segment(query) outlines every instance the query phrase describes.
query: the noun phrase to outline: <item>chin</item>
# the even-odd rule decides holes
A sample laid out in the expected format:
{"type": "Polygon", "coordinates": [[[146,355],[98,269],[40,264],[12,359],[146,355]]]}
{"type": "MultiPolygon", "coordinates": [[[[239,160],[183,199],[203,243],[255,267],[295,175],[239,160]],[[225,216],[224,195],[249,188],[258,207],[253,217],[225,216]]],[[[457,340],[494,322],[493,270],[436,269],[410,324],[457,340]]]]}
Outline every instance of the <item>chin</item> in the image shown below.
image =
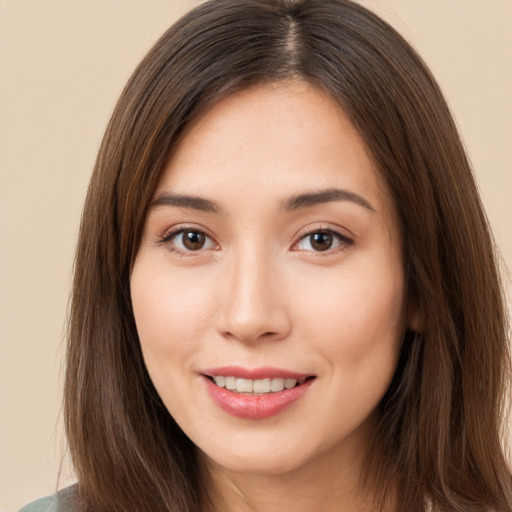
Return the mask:
{"type": "Polygon", "coordinates": [[[253,442],[251,446],[232,443],[228,450],[225,446],[205,452],[200,450],[207,460],[207,464],[216,467],[220,467],[232,473],[257,475],[262,476],[275,476],[289,474],[307,466],[312,459],[320,456],[314,448],[308,448],[302,443],[297,442],[292,445],[286,446],[276,443],[269,443],[263,446],[253,442]]]}

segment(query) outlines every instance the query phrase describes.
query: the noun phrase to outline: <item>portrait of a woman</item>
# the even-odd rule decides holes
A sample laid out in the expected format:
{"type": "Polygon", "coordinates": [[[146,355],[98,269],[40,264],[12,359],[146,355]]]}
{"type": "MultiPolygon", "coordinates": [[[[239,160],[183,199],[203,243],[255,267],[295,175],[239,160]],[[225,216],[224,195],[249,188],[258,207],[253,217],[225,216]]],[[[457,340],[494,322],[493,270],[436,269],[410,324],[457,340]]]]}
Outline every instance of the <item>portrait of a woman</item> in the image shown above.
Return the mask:
{"type": "Polygon", "coordinates": [[[512,512],[512,476],[503,445],[506,400],[510,383],[509,329],[492,237],[465,150],[439,86],[419,56],[395,30],[370,11],[350,0],[209,0],[187,13],[160,38],[129,79],[107,127],[89,186],[79,235],[69,323],[64,404],[65,427],[78,484],[25,507],[24,511],[93,512],[339,512],[512,512]]]}

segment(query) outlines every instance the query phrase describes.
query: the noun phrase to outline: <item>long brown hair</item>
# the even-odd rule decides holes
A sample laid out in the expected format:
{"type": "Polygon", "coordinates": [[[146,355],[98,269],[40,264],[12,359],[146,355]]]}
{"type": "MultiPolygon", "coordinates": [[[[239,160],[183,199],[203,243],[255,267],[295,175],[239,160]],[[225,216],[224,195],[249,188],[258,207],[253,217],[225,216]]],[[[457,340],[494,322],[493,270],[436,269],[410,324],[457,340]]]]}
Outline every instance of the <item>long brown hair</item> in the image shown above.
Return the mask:
{"type": "Polygon", "coordinates": [[[340,105],[364,140],[377,169],[388,184],[398,216],[402,235],[408,298],[420,314],[420,333],[406,333],[395,377],[377,412],[379,421],[375,441],[380,456],[368,457],[364,481],[375,490],[376,504],[384,502],[392,482],[398,482],[398,508],[399,512],[444,511],[512,511],[512,478],[501,444],[504,400],[509,378],[508,328],[492,239],[469,163],[448,108],[436,82],[417,54],[393,28],[359,5],[349,0],[211,0],[192,10],[166,32],[139,65],[123,91],[104,136],[90,184],[82,220],[76,261],[69,329],[65,391],[65,420],[70,450],[78,478],[78,495],[86,511],[196,511],[208,509],[208,482],[198,469],[195,447],[176,424],[157,395],[143,363],[130,300],[129,281],[131,265],[138,248],[146,211],[167,157],[192,121],[220,98],[244,88],[291,78],[301,78],[327,91],[340,105]]]}

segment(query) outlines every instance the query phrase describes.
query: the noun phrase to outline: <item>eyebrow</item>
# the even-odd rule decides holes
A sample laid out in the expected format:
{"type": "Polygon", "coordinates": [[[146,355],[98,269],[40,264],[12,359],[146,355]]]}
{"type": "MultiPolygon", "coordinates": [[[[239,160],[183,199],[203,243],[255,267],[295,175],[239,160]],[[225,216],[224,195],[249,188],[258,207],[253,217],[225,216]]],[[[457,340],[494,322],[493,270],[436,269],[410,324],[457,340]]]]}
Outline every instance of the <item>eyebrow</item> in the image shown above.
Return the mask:
{"type": "Polygon", "coordinates": [[[285,211],[292,211],[304,208],[309,208],[321,204],[337,201],[347,201],[352,202],[373,212],[376,212],[375,208],[362,196],[346,190],[333,188],[293,196],[285,201],[282,206],[285,211]]]}
{"type": "MultiPolygon", "coordinates": [[[[313,207],[318,205],[336,201],[347,201],[352,202],[373,212],[377,211],[373,207],[366,199],[359,195],[346,190],[333,188],[323,190],[295,195],[284,201],[281,208],[287,211],[294,211],[300,209],[313,207]]],[[[170,193],[163,193],[150,203],[151,208],[162,206],[170,206],[191,209],[209,213],[221,213],[220,207],[210,200],[201,197],[170,193]]]]}
{"type": "Polygon", "coordinates": [[[220,209],[216,204],[206,199],[200,197],[168,193],[163,193],[150,203],[150,207],[167,206],[172,206],[197,210],[200,211],[212,213],[219,213],[220,209]]]}

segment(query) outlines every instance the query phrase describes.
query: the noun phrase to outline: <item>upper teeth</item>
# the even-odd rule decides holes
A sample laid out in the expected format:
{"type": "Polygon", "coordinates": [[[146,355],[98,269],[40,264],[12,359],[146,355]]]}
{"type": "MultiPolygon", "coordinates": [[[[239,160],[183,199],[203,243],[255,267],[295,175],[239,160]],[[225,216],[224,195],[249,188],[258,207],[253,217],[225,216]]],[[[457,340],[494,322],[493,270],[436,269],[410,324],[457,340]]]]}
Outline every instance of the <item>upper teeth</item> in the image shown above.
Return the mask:
{"type": "Polygon", "coordinates": [[[242,393],[255,393],[260,394],[273,392],[277,392],[295,387],[297,383],[297,379],[271,378],[256,380],[246,379],[227,376],[216,376],[212,378],[216,384],[221,387],[225,387],[226,389],[242,393]]]}

